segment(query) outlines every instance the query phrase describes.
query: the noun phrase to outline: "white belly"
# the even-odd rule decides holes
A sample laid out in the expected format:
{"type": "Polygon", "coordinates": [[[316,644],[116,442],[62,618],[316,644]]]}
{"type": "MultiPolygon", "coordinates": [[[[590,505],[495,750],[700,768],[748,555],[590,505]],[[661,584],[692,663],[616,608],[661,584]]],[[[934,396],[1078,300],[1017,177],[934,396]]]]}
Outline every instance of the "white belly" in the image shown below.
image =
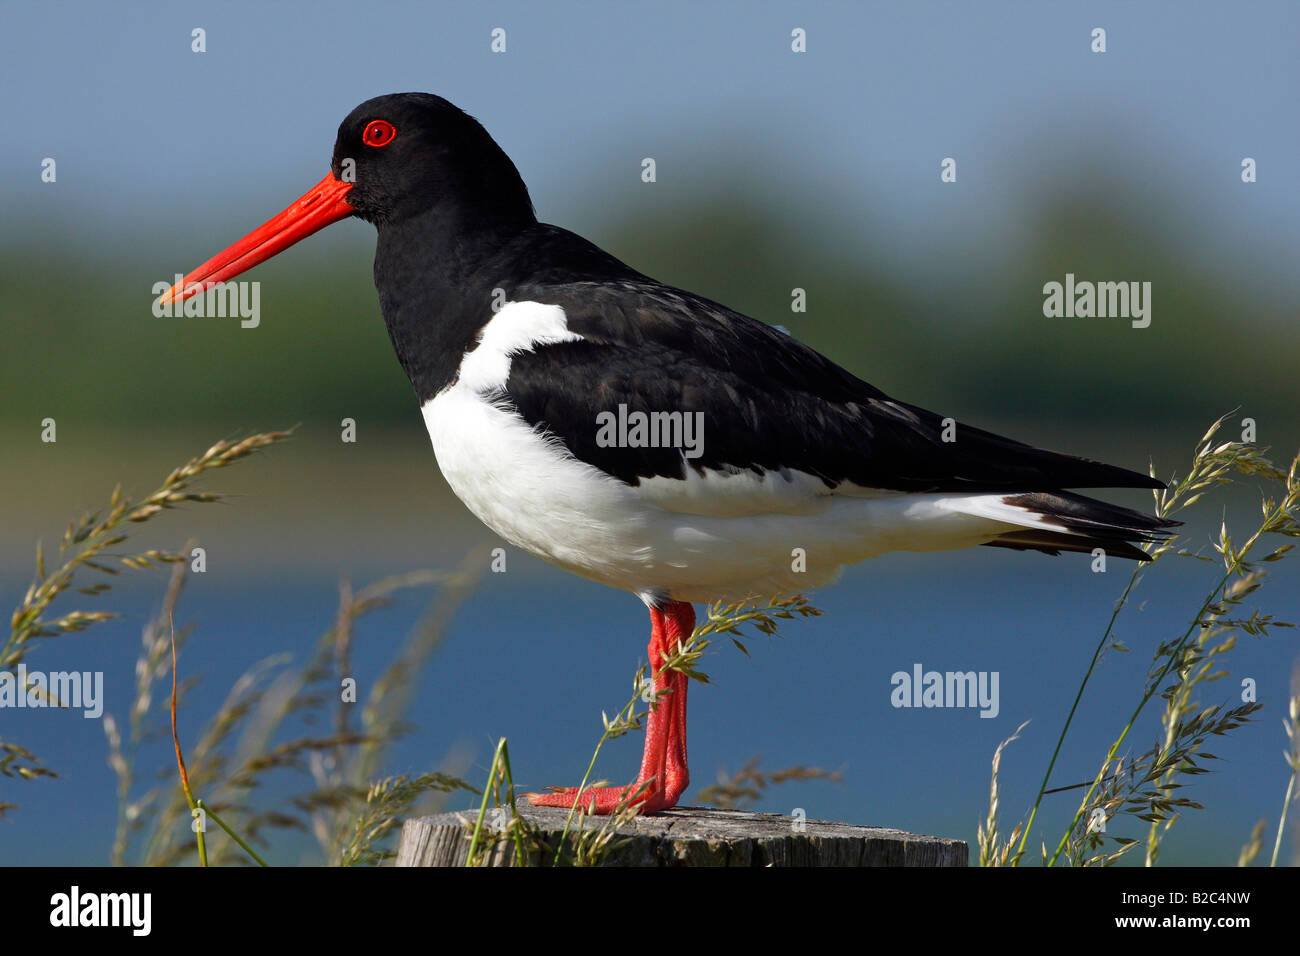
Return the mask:
{"type": "Polygon", "coordinates": [[[762,483],[748,475],[696,477],[718,489],[717,498],[731,503],[725,516],[696,513],[708,507],[710,495],[687,494],[688,482],[657,478],[633,488],[572,457],[556,439],[544,439],[515,414],[457,384],[425,405],[423,413],[440,467],[452,490],[481,521],[511,544],[584,577],[641,594],[697,602],[783,595],[818,587],[834,580],[843,566],[892,550],[936,550],[979,545],[1010,525],[960,511],[974,496],[916,495],[857,497],[827,493],[808,495],[809,479],[796,473],[788,479],[769,474],[762,483]],[[735,513],[736,498],[758,498],[761,483],[785,500],[777,513],[735,513]],[[741,496],[721,490],[732,481],[752,486],[741,496]],[[688,512],[672,510],[678,501],[688,512]]]}

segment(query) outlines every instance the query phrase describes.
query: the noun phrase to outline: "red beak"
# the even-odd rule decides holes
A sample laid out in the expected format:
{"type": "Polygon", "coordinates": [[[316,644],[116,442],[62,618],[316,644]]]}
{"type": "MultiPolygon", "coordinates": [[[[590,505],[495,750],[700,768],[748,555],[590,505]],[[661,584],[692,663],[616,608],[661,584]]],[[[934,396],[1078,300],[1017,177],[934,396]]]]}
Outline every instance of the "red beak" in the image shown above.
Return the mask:
{"type": "Polygon", "coordinates": [[[340,181],[331,173],[284,211],[192,271],[163,295],[160,300],[163,305],[187,298],[250,269],[326,226],[352,214],[355,208],[345,199],[353,184],[340,181]]]}

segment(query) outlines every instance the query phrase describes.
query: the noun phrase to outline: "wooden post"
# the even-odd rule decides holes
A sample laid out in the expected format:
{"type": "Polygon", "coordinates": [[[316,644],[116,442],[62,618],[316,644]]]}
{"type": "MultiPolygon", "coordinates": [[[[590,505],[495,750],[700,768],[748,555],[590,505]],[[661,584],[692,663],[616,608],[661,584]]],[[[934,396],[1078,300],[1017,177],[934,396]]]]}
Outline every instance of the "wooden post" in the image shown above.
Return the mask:
{"type": "MultiPolygon", "coordinates": [[[[788,815],[697,807],[679,807],[655,816],[639,817],[613,828],[613,837],[598,863],[607,866],[900,866],[965,867],[968,863],[969,846],[963,841],[911,834],[898,830],[810,820],[800,821],[788,815]]],[[[464,866],[478,811],[462,811],[406,820],[397,851],[396,866],[464,866]]],[[[526,846],[532,864],[551,865],[569,811],[532,806],[520,801],[520,816],[538,838],[526,846]]],[[[497,811],[480,833],[480,860],[487,866],[515,866],[514,839],[501,831],[501,811],[497,811]]],[[[578,830],[598,831],[609,818],[575,816],[569,833],[566,857],[571,860],[578,830]]]]}

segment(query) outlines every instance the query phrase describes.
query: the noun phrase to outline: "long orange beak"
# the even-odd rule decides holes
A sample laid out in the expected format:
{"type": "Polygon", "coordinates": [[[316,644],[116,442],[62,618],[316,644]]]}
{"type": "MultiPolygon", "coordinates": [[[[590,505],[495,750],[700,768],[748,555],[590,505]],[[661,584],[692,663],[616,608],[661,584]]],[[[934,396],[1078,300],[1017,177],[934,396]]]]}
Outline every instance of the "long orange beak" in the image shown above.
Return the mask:
{"type": "Polygon", "coordinates": [[[331,173],[284,211],[192,271],[162,295],[160,302],[164,305],[188,298],[241,273],[268,259],[328,225],[352,214],[355,208],[345,199],[353,184],[340,181],[331,173]]]}

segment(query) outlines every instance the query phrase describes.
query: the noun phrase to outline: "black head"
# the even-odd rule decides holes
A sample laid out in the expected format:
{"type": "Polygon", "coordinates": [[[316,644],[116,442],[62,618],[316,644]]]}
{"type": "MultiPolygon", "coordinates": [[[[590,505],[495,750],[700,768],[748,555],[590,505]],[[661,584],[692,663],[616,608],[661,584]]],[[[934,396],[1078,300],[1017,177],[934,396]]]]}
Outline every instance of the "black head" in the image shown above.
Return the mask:
{"type": "Polygon", "coordinates": [[[528,192],[514,164],[475,119],[440,97],[420,92],[381,96],[357,106],[339,128],[330,172],[291,206],[185,276],[164,292],[160,302],[165,306],[243,273],[332,223],[355,215],[376,225],[379,232],[374,275],[385,319],[399,356],[421,395],[454,373],[461,353],[490,313],[487,304],[501,271],[492,267],[503,248],[537,224],[528,192]]]}
{"type": "Polygon", "coordinates": [[[535,215],[527,189],[514,164],[478,121],[443,98],[428,93],[400,93],[373,98],[356,107],[339,126],[331,167],[334,177],[354,185],[346,197],[358,217],[381,226],[433,211],[463,227],[535,222],[535,215]]]}

